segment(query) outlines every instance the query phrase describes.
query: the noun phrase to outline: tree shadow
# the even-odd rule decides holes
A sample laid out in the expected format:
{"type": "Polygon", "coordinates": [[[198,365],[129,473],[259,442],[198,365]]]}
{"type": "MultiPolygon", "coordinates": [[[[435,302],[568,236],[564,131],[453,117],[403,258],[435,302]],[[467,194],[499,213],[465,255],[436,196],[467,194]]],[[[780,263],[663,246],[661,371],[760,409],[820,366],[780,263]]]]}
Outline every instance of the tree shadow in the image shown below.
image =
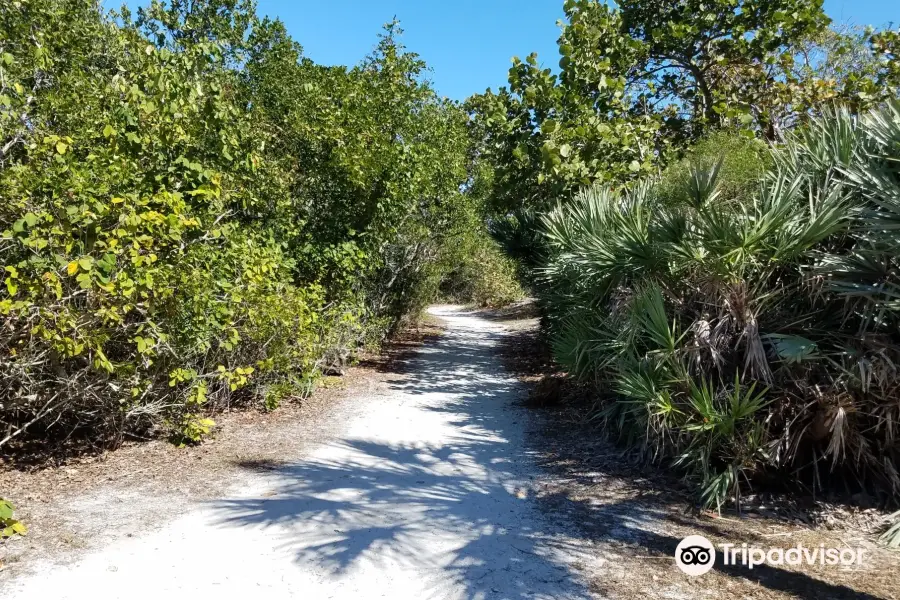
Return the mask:
{"type": "MultiPolygon", "coordinates": [[[[400,440],[389,439],[375,422],[370,431],[351,431],[344,439],[325,445],[307,459],[268,472],[274,490],[268,496],[223,500],[216,504],[220,524],[273,528],[283,548],[289,548],[301,568],[315,569],[337,579],[372,568],[420,579],[421,597],[538,599],[590,597],[572,564],[582,550],[547,526],[529,498],[533,463],[523,443],[523,428],[509,412],[521,392],[518,381],[500,372],[492,351],[501,333],[456,327],[403,362],[403,373],[389,380],[388,414],[397,417],[392,425],[401,430],[400,440]]],[[[245,465],[259,472],[259,464],[245,465]]]]}
{"type": "MultiPolygon", "coordinates": [[[[726,588],[729,596],[742,597],[750,590],[765,590],[766,595],[835,600],[885,600],[880,596],[845,585],[823,580],[806,573],[764,564],[755,566],[752,570],[741,564],[725,564],[721,553],[717,552],[712,572],[692,581],[673,567],[676,549],[685,534],[701,534],[717,544],[726,541],[734,543],[734,532],[729,527],[671,514],[664,503],[654,501],[651,494],[639,499],[624,499],[599,505],[583,500],[574,501],[565,495],[542,497],[541,502],[554,506],[568,505],[570,518],[579,531],[574,534],[593,539],[599,554],[607,555],[609,548],[628,547],[632,555],[623,566],[634,581],[648,573],[656,575],[652,580],[658,582],[660,596],[664,596],[662,588],[673,581],[682,581],[688,590],[723,593],[726,588]],[[732,583],[744,583],[746,588],[734,588],[732,583]]],[[[592,589],[603,597],[615,598],[623,595],[620,583],[601,575],[592,581],[592,589]]],[[[766,549],[772,545],[772,539],[742,530],[739,542],[766,549]]]]}
{"type": "MultiPolygon", "coordinates": [[[[369,422],[350,429],[343,439],[325,445],[305,460],[286,465],[246,464],[271,479],[272,492],[254,497],[221,500],[216,507],[220,525],[270,528],[283,548],[289,549],[300,568],[309,569],[343,581],[351,574],[381,572],[415,580],[417,598],[491,598],[530,599],[588,598],[592,591],[616,598],[618,588],[605,579],[608,567],[617,559],[599,550],[604,544],[628,545],[631,552],[668,560],[682,538],[664,530],[670,515],[653,502],[653,490],[639,498],[629,497],[598,506],[586,500],[573,501],[568,498],[534,500],[537,451],[527,443],[523,420],[530,417],[517,403],[526,392],[517,380],[502,372],[495,352],[503,333],[498,326],[473,326],[463,312],[452,312],[453,326],[443,335],[404,360],[402,371],[388,381],[387,408],[369,422]],[[580,570],[588,569],[593,579],[590,590],[580,570]]],[[[769,567],[749,569],[716,565],[717,572],[727,577],[753,582],[770,590],[821,598],[875,598],[800,573],[769,567]]],[[[666,576],[679,576],[669,561],[666,576]]],[[[373,590],[362,590],[364,596],[375,595],[373,590]]]]}
{"type": "Polygon", "coordinates": [[[528,319],[538,319],[541,315],[536,303],[531,299],[525,299],[505,307],[480,309],[477,313],[479,317],[490,321],[501,322],[528,319]]]}

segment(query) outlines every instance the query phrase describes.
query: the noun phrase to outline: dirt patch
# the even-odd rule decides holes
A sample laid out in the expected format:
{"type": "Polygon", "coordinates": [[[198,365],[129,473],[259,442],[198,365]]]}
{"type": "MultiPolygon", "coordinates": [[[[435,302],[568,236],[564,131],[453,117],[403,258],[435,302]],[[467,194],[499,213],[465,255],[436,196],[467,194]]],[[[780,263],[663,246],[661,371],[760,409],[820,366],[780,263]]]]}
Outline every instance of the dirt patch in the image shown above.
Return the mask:
{"type": "Polygon", "coordinates": [[[359,408],[351,399],[364,397],[396,373],[391,370],[400,365],[397,361],[433,336],[441,334],[440,320],[430,319],[401,333],[384,347],[384,354],[362,356],[358,365],[348,368],[342,377],[324,377],[311,397],[288,403],[269,413],[251,410],[225,412],[217,415],[215,436],[199,445],[179,448],[163,440],[128,442],[116,450],[68,459],[63,465],[23,470],[0,466],[0,496],[10,499],[17,507],[16,517],[29,525],[29,535],[0,542],[0,587],[4,579],[49,564],[62,564],[79,557],[86,549],[157,527],[160,520],[170,520],[200,503],[226,494],[240,472],[265,473],[333,434],[359,408]]]}
{"type": "Polygon", "coordinates": [[[549,515],[564,515],[572,525],[574,535],[587,541],[604,561],[602,568],[585,573],[596,593],[605,598],[821,598],[899,598],[900,553],[877,544],[875,530],[883,515],[877,510],[817,503],[805,509],[783,498],[756,498],[751,512],[716,514],[694,510],[690,492],[676,476],[661,469],[647,466],[606,440],[589,419],[594,411],[586,390],[570,384],[559,392],[559,402],[534,403],[534,394],[548,378],[560,375],[537,329],[537,318],[520,307],[515,313],[529,315],[521,320],[490,314],[510,330],[501,347],[506,366],[533,389],[525,403],[542,407],[531,411],[530,443],[546,475],[537,484],[538,500],[549,515]],[[758,566],[751,570],[743,566],[723,565],[720,555],[712,572],[691,579],[677,568],[673,558],[677,544],[691,534],[703,535],[715,544],[736,543],[767,549],[803,546],[809,548],[863,548],[866,552],[863,566],[758,566]]]}
{"type": "Polygon", "coordinates": [[[483,310],[478,313],[480,317],[490,321],[497,322],[511,329],[529,329],[538,322],[540,315],[538,308],[532,298],[526,298],[501,308],[483,310]]]}
{"type": "Polygon", "coordinates": [[[394,335],[390,341],[386,343],[379,353],[365,355],[360,358],[358,366],[365,369],[370,369],[380,372],[395,372],[400,366],[402,362],[412,356],[419,347],[438,337],[444,332],[445,324],[441,319],[426,312],[418,321],[394,335]]]}

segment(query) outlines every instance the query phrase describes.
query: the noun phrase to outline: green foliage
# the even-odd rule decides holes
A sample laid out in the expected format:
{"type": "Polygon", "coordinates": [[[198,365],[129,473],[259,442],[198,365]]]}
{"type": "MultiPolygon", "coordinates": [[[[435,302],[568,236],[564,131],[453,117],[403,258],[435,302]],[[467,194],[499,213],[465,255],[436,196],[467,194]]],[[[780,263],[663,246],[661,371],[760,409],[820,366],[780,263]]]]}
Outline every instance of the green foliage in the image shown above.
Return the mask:
{"type": "Polygon", "coordinates": [[[172,443],[180,447],[183,447],[190,444],[197,444],[211,434],[216,422],[209,418],[205,418],[200,415],[191,413],[188,413],[183,415],[180,421],[175,428],[171,439],[172,443]]]}
{"type": "Polygon", "coordinates": [[[888,516],[889,525],[885,532],[882,535],[880,539],[889,546],[895,548],[900,548],[900,511],[888,516]]]}
{"type": "Polygon", "coordinates": [[[523,297],[524,293],[520,286],[515,262],[505,255],[484,229],[476,228],[463,238],[464,242],[455,249],[450,258],[456,265],[446,274],[441,282],[441,294],[445,299],[456,302],[475,304],[484,307],[499,307],[507,305],[523,297]]]}
{"type": "Polygon", "coordinates": [[[878,84],[893,91],[895,98],[900,87],[900,29],[877,32],[866,31],[871,35],[868,40],[876,65],[875,69],[878,84]]]}
{"type": "Polygon", "coordinates": [[[509,87],[469,98],[468,107],[473,116],[472,133],[479,145],[480,157],[483,164],[492,207],[501,214],[519,208],[543,208],[580,186],[598,182],[622,182],[652,172],[656,158],[654,151],[660,122],[653,114],[632,111],[626,74],[639,48],[639,43],[621,32],[621,14],[601,3],[566,2],[567,23],[559,40],[561,58],[559,75],[539,66],[536,54],[530,54],[524,62],[516,58],[509,74],[509,87]],[[597,40],[603,40],[603,47],[598,47],[597,40]]]}
{"type": "Polygon", "coordinates": [[[794,133],[765,161],[753,145],[716,137],[655,181],[637,183],[623,190],[592,187],[542,217],[547,257],[537,276],[537,291],[544,308],[556,358],[572,375],[597,384],[603,403],[597,418],[611,434],[642,449],[649,459],[671,461],[681,467],[705,505],[719,506],[762,481],[781,480],[818,489],[840,480],[890,499],[900,491],[896,363],[900,358],[900,280],[896,254],[900,190],[900,105],[893,104],[856,119],[846,110],[827,114],[794,133]],[[728,150],[713,163],[715,146],[728,150]]]}
{"type": "Polygon", "coordinates": [[[305,396],[303,387],[296,382],[290,381],[271,385],[265,392],[264,407],[267,411],[272,411],[277,409],[285,399],[295,396],[305,396]]]}
{"type": "Polygon", "coordinates": [[[17,536],[23,536],[27,534],[27,527],[22,523],[14,518],[14,512],[15,508],[13,504],[7,500],[0,498],[0,540],[17,536]]]}
{"type": "Polygon", "coordinates": [[[774,476],[813,487],[823,486],[823,469],[890,497],[900,491],[897,446],[897,288],[898,108],[894,105],[866,114],[900,94],[899,32],[829,25],[820,1],[687,0],[676,2],[624,0],[615,7],[597,0],[566,0],[558,75],[540,67],[536,55],[514,63],[507,88],[470,98],[471,132],[481,163],[472,185],[491,208],[490,230],[536,292],[557,360],[576,377],[595,383],[606,401],[596,418],[613,434],[639,447],[649,458],[679,463],[706,505],[717,505],[774,476]],[[783,144],[773,155],[759,139],[783,144]]]}
{"type": "Polygon", "coordinates": [[[889,30],[877,32],[870,27],[865,28],[846,25],[836,25],[831,28],[821,29],[793,41],[791,51],[783,55],[779,61],[770,67],[769,90],[765,95],[759,95],[760,111],[765,113],[770,125],[769,135],[780,137],[781,133],[805,121],[809,114],[817,114],[836,103],[849,107],[856,113],[861,113],[897,96],[900,91],[900,74],[897,70],[896,33],[889,30]]]}
{"type": "Polygon", "coordinates": [[[723,202],[739,200],[755,193],[759,180],[771,163],[768,146],[761,141],[733,131],[719,130],[703,138],[689,148],[681,159],[670,164],[661,175],[659,193],[667,203],[678,203],[690,201],[686,195],[679,195],[692,189],[688,182],[697,171],[698,166],[706,169],[717,168],[716,184],[718,193],[718,201],[723,202]]]}
{"type": "MultiPolygon", "coordinates": [[[[659,2],[652,0],[625,0],[620,3],[624,32],[641,43],[638,58],[632,68],[632,78],[642,80],[641,101],[665,108],[668,130],[696,139],[710,128],[732,123],[756,123],[763,131],[771,127],[770,117],[760,106],[760,97],[767,98],[772,81],[771,66],[792,59],[794,43],[824,29],[829,22],[822,9],[822,0],[685,0],[677,2],[659,2]]],[[[583,10],[598,10],[589,2],[582,2],[583,10]]]]}
{"type": "Polygon", "coordinates": [[[560,58],[558,75],[539,63],[537,55],[515,60],[509,74],[509,86],[474,96],[466,104],[472,115],[471,132],[482,166],[474,176],[496,214],[504,216],[521,209],[545,211],[583,187],[598,184],[616,187],[657,172],[690,145],[720,129],[736,130],[771,141],[781,140],[787,131],[838,102],[859,114],[900,93],[897,31],[830,27],[820,0],[683,0],[679,1],[623,0],[616,8],[601,0],[565,0],[565,18],[558,44],[560,58]]]}
{"type": "Polygon", "coordinates": [[[282,385],[313,380],[332,356],[352,354],[360,345],[380,341],[404,316],[420,309],[434,294],[448,264],[444,257],[472,202],[461,192],[470,164],[465,112],[458,106],[438,97],[424,78],[425,64],[400,44],[398,24],[389,24],[372,54],[354,68],[322,67],[306,59],[281,22],[257,18],[252,2],[231,0],[153,2],[133,14],[106,15],[90,0],[24,0],[0,6],[0,362],[0,430],[0,447],[27,436],[64,437],[75,433],[114,444],[130,433],[151,434],[167,427],[179,443],[197,443],[213,425],[204,415],[238,403],[274,408],[282,385]]]}
{"type": "Polygon", "coordinates": [[[515,261],[519,279],[531,286],[535,269],[541,264],[544,259],[545,250],[543,237],[539,234],[539,213],[523,207],[506,215],[492,218],[488,225],[488,230],[491,236],[496,240],[507,255],[515,261]]]}

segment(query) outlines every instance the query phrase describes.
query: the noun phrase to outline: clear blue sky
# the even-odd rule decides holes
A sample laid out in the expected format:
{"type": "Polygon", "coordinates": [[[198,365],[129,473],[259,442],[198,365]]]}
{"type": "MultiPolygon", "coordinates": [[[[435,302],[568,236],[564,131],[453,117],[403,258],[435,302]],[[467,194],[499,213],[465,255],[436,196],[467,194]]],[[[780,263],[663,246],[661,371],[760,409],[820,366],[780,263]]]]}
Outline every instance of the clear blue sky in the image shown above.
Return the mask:
{"type": "MultiPolygon", "coordinates": [[[[382,25],[396,15],[405,31],[404,42],[409,49],[420,54],[432,69],[431,78],[438,93],[461,100],[474,93],[505,85],[511,58],[537,51],[542,64],[555,67],[558,61],[556,42],[560,32],[556,22],[562,17],[562,0],[259,0],[259,12],[283,20],[292,36],[304,46],[305,55],[322,64],[353,65],[371,51],[382,25]]],[[[890,22],[900,24],[900,0],[825,0],[826,11],[835,21],[882,26],[890,22]]],[[[107,6],[118,6],[122,1],[107,0],[107,6]]],[[[145,4],[140,0],[129,0],[131,6],[145,4]]]]}
{"type": "MultiPolygon", "coordinates": [[[[464,99],[473,93],[505,85],[511,58],[537,51],[542,64],[555,67],[558,61],[556,42],[560,32],[556,22],[563,16],[561,0],[259,0],[259,12],[281,18],[294,38],[303,45],[307,56],[320,63],[353,65],[368,53],[375,42],[380,26],[396,15],[405,31],[404,42],[409,49],[420,54],[432,69],[432,79],[438,92],[455,99],[464,99]]],[[[900,0],[825,0],[826,11],[835,21],[882,26],[889,22],[900,23],[900,0]]]]}

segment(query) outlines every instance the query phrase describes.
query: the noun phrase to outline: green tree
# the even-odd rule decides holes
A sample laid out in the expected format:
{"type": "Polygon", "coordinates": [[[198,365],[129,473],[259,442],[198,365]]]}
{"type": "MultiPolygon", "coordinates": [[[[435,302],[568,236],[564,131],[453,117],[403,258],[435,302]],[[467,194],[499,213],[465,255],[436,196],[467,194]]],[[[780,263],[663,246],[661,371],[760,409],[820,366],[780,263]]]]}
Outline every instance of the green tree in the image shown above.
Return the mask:
{"type": "Polygon", "coordinates": [[[896,71],[897,59],[891,40],[894,33],[890,31],[875,32],[871,27],[834,26],[813,32],[806,37],[798,39],[788,52],[782,53],[766,67],[766,80],[765,93],[755,94],[754,114],[763,115],[766,126],[765,132],[769,139],[782,139],[785,133],[835,105],[843,105],[858,115],[898,95],[900,91],[900,73],[896,71]]]}
{"type": "MultiPolygon", "coordinates": [[[[769,137],[773,136],[771,116],[760,107],[760,97],[765,98],[772,81],[769,66],[792,56],[795,42],[825,29],[830,22],[822,9],[822,0],[623,0],[620,4],[624,33],[641,42],[640,59],[628,77],[652,105],[669,111],[669,128],[694,140],[710,129],[730,123],[753,123],[769,137]]],[[[581,10],[602,10],[589,0],[569,0],[581,10]]]]}
{"type": "Polygon", "coordinates": [[[470,224],[470,198],[462,194],[470,159],[465,113],[459,105],[439,98],[425,77],[425,63],[401,46],[398,24],[390,24],[372,54],[355,67],[322,67],[307,59],[279,21],[258,18],[252,2],[240,0],[155,1],[133,14],[105,14],[93,0],[21,0],[0,5],[0,427],[0,448],[32,434],[63,438],[76,432],[113,445],[130,433],[170,432],[179,443],[196,442],[212,430],[206,413],[234,403],[256,403],[271,408],[285,395],[306,393],[319,372],[365,343],[378,340],[435,295],[462,223],[470,224]]]}
{"type": "Polygon", "coordinates": [[[581,187],[599,182],[619,185],[655,172],[703,136],[725,127],[773,141],[781,139],[785,131],[837,102],[859,113],[898,94],[897,32],[830,28],[820,0],[623,0],[616,9],[598,0],[565,0],[565,20],[558,43],[560,58],[558,74],[541,66],[533,53],[524,62],[516,59],[509,73],[509,86],[470,97],[467,106],[472,116],[471,130],[483,168],[477,188],[500,215],[524,208],[543,210],[581,187]]]}
{"type": "Polygon", "coordinates": [[[469,98],[468,107],[473,116],[472,131],[479,144],[479,159],[491,165],[490,179],[492,204],[499,213],[525,206],[544,207],[580,186],[597,181],[621,183],[653,171],[659,151],[657,133],[659,122],[658,116],[635,105],[628,93],[626,76],[639,51],[640,43],[622,33],[621,13],[602,4],[582,4],[567,2],[566,7],[567,23],[558,42],[561,56],[559,75],[540,67],[536,54],[530,54],[524,62],[516,58],[509,72],[509,87],[469,98]]]}

